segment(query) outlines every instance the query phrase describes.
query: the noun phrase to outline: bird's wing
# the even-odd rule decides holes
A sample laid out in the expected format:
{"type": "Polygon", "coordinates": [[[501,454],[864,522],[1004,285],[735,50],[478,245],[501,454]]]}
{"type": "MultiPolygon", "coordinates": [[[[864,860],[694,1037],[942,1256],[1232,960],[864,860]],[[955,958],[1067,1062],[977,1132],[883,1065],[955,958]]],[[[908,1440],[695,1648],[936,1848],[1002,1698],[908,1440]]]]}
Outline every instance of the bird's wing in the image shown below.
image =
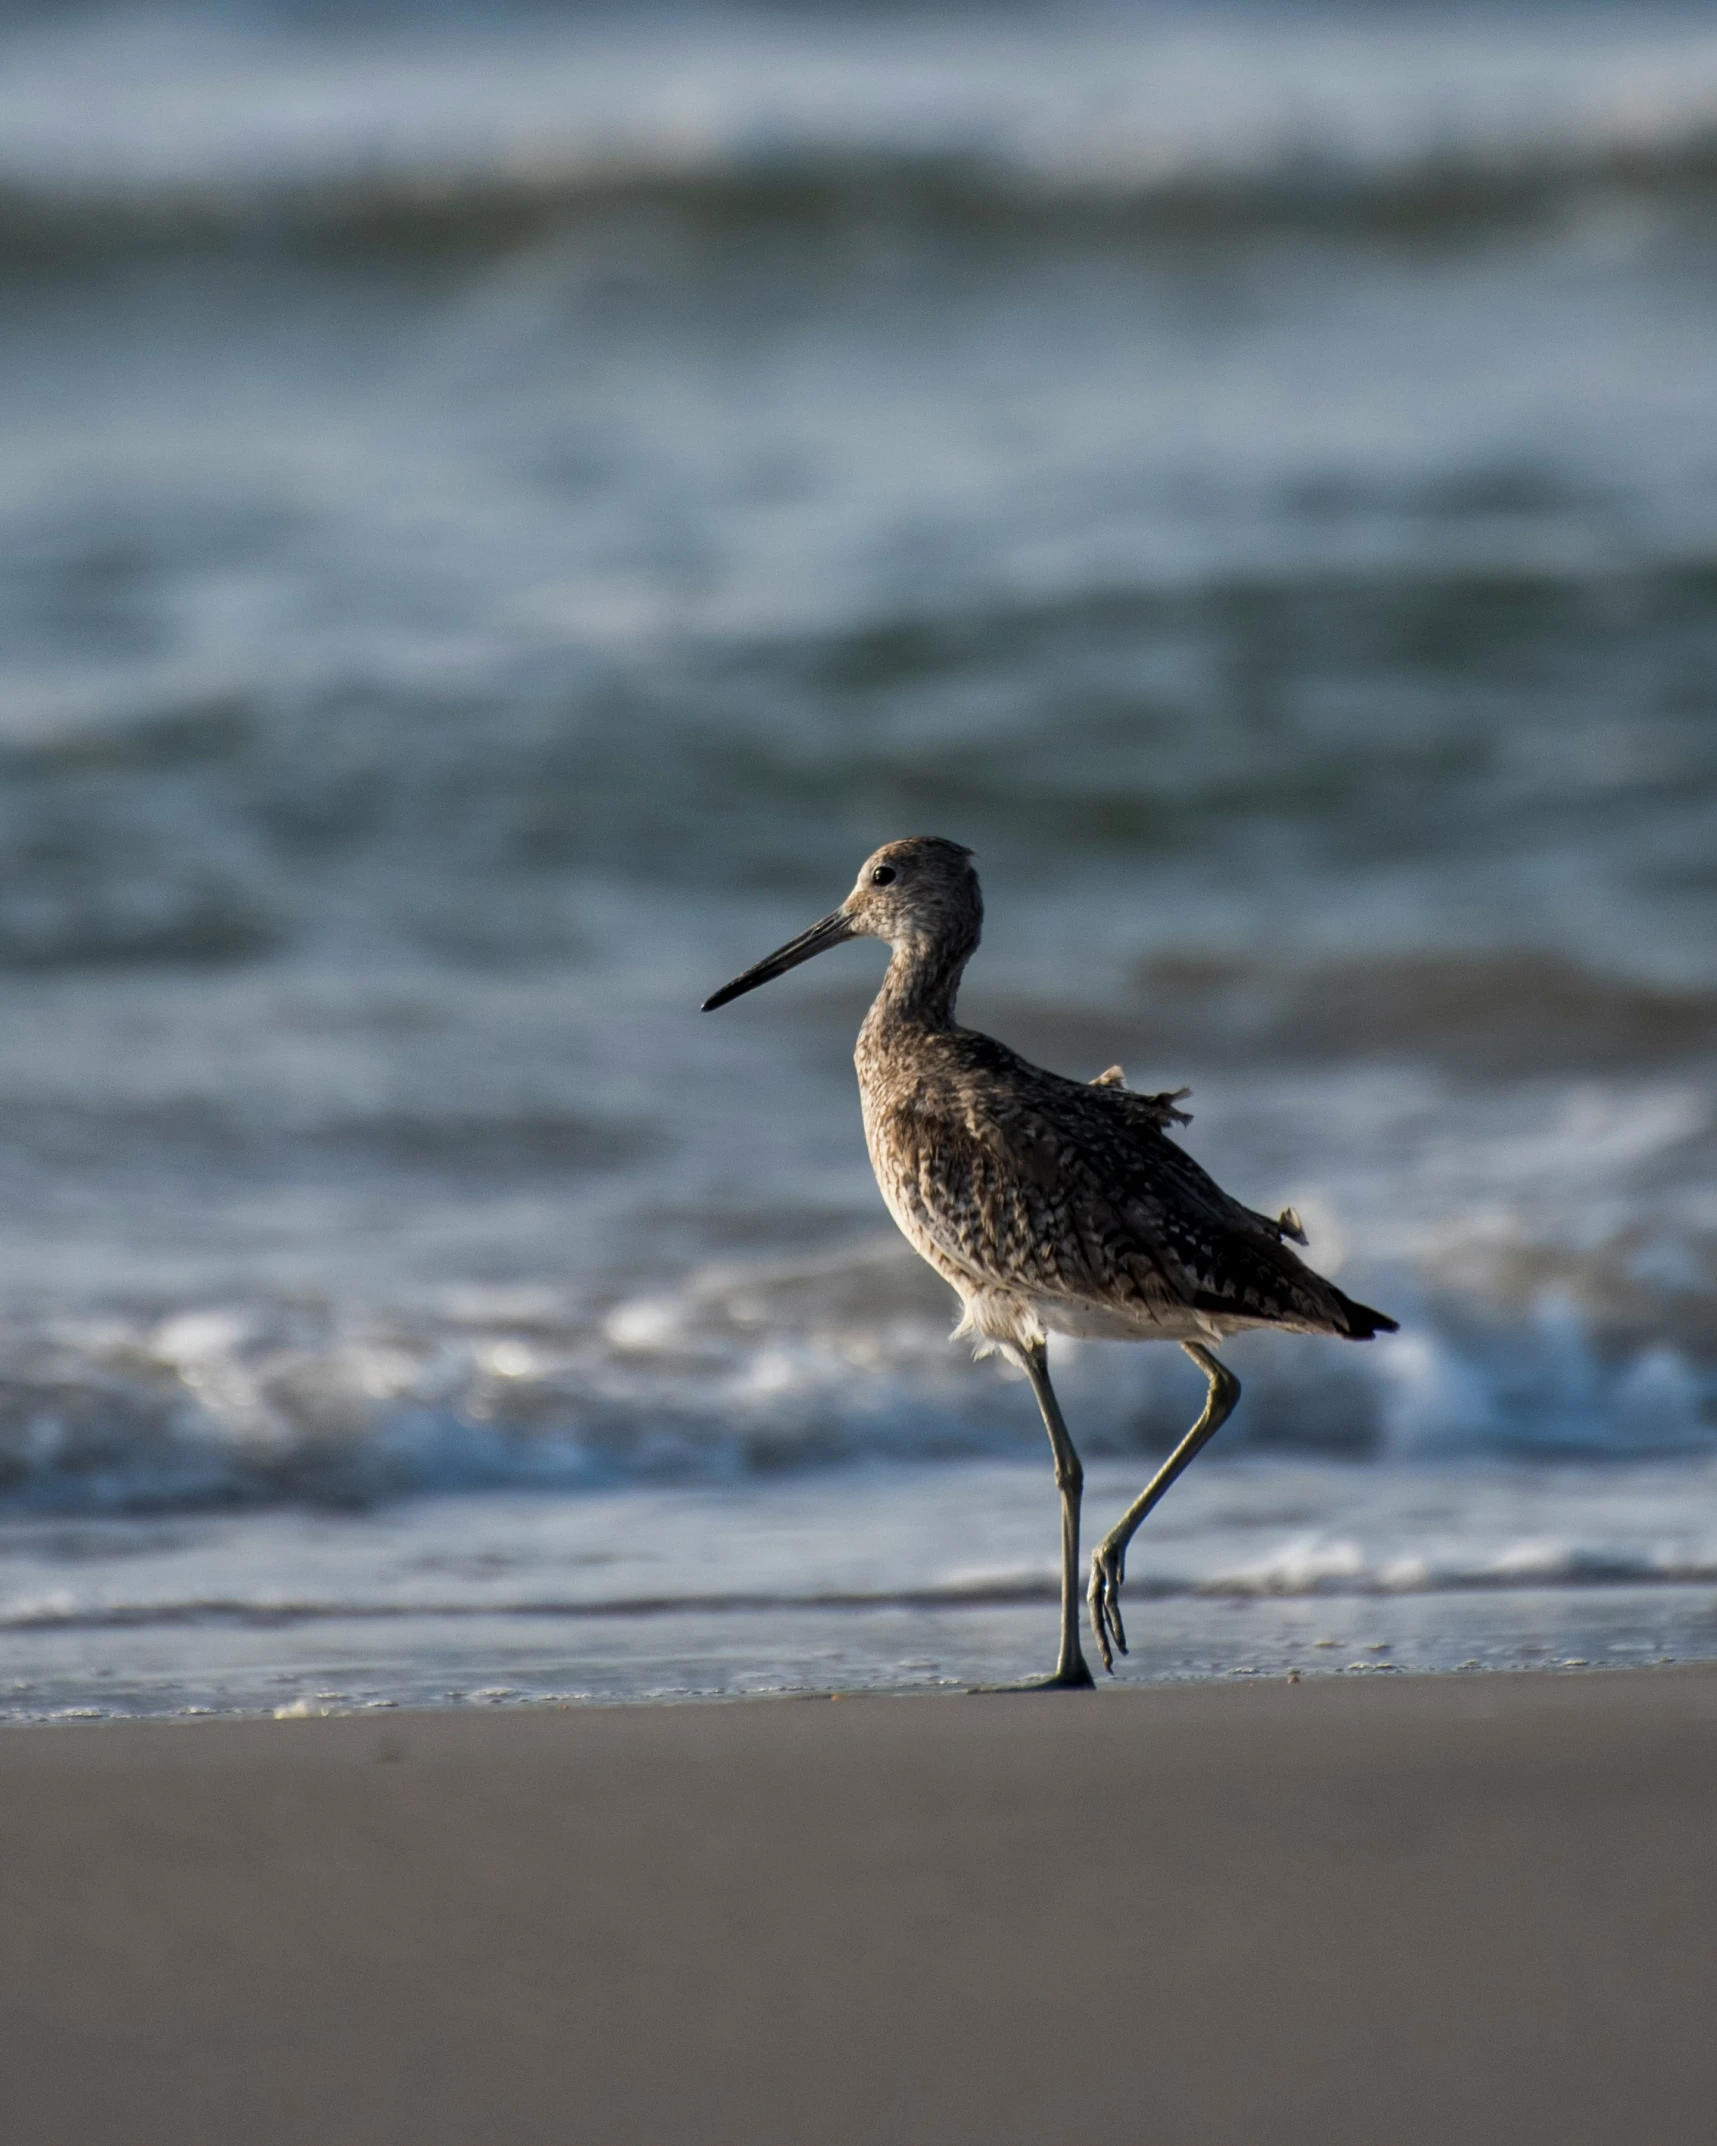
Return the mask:
{"type": "Polygon", "coordinates": [[[1338,1293],[1286,1248],[1287,1223],[1256,1213],[1231,1197],[1159,1127],[1133,1120],[1106,1144],[1094,1139],[1086,1125],[1077,1144],[1069,1142],[1064,1167],[1083,1187],[1068,1204],[1083,1219],[1093,1263],[1108,1269],[1111,1288],[1127,1294],[1142,1254],[1170,1275],[1183,1302],[1208,1315],[1317,1325],[1344,1324],[1338,1293]]]}
{"type": "MultiPolygon", "coordinates": [[[[917,1228],[951,1266],[975,1280],[1083,1301],[1115,1299],[1120,1280],[1108,1240],[1114,1235],[1092,1211],[1088,1178],[1064,1126],[1012,1098],[921,1091],[894,1113],[891,1140],[900,1165],[895,1184],[917,1228]]],[[[1149,1214],[1139,1214],[1128,1234],[1125,1296],[1141,1307],[1178,1308],[1188,1303],[1166,1244],[1154,1238],[1149,1214]]]]}
{"type": "Polygon", "coordinates": [[[1042,1073],[1020,1061],[1018,1079],[941,1082],[913,1097],[906,1134],[916,1220],[946,1258],[974,1277],[1151,1317],[1171,1309],[1324,1328],[1344,1326],[1339,1292],[1305,1267],[1281,1242],[1282,1226],[1233,1200],[1161,1130],[1155,1098],[1133,1097],[1118,1087],[1091,1088],[1042,1073]]]}
{"type": "Polygon", "coordinates": [[[1109,1091],[1111,1100],[1120,1099],[1115,1106],[1126,1111],[1139,1122],[1150,1124],[1159,1130],[1167,1130],[1171,1125],[1192,1123],[1192,1114],[1179,1108],[1179,1104],[1192,1093],[1191,1087],[1184,1085],[1174,1090],[1145,1094],[1127,1089],[1123,1068],[1119,1064],[1111,1066],[1087,1083],[1090,1088],[1109,1091]]]}

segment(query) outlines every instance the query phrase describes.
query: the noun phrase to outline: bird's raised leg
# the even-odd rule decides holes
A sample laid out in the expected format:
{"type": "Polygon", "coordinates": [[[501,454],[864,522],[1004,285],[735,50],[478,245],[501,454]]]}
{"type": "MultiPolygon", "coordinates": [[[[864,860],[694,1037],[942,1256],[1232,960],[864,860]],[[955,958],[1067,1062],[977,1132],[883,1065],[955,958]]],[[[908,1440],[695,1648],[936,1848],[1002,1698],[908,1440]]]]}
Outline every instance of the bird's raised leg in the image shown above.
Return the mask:
{"type": "Polygon", "coordinates": [[[1021,1346],[1020,1359],[1030,1381],[1050,1439],[1055,1465],[1055,1478],[1062,1504],[1061,1635],[1057,1667],[1052,1675],[1019,1685],[986,1689],[1026,1692],[1093,1688],[1094,1680],[1082,1652],[1079,1628],[1079,1541],[1083,1470],[1049,1379],[1046,1345],[1041,1341],[1029,1348],[1021,1346]]]}
{"type": "Polygon", "coordinates": [[[1105,1669],[1113,1671],[1112,1651],[1127,1652],[1119,1602],[1127,1547],[1140,1524],[1230,1415],[1241,1393],[1240,1381],[1207,1349],[1196,1343],[1182,1343],[1184,1350],[1206,1375],[1209,1391],[1203,1412],[1148,1485],[1093,1553],[1088,1599],[1091,1623],[1105,1669]]]}

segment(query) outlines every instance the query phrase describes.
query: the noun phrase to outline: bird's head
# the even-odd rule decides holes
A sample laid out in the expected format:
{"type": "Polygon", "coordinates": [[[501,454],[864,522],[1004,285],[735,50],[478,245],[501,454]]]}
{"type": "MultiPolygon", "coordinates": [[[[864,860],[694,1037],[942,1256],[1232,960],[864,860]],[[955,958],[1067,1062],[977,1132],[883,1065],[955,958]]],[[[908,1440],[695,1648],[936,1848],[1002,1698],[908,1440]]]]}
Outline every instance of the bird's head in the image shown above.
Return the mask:
{"type": "Polygon", "coordinates": [[[935,836],[913,836],[887,843],[867,858],[842,906],[723,987],[704,1002],[704,1010],[714,1010],[831,947],[862,936],[880,939],[893,948],[927,952],[940,949],[962,964],[977,943],[982,923],[982,900],[969,848],[935,836]]]}

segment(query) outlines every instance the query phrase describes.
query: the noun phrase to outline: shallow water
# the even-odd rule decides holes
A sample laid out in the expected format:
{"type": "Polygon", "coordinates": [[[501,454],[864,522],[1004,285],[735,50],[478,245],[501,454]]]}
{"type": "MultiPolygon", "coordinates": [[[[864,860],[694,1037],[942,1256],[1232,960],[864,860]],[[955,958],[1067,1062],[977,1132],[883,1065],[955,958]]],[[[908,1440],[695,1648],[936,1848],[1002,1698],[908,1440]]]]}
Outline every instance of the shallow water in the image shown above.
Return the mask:
{"type": "MultiPolygon", "coordinates": [[[[1040,1674],[1053,1658],[1055,1497],[1044,1468],[983,1461],[833,1470],[764,1484],[412,1500],[358,1515],[305,1511],[8,1525],[1,1720],[267,1711],[952,1686],[1040,1674]]],[[[1220,1675],[1619,1666],[1717,1651],[1717,1542],[1711,1465],[1352,1465],[1249,1457],[1195,1470],[1130,1557],[1122,1682],[1220,1675]]],[[[1118,1511],[1137,1487],[1137,1475],[1108,1462],[1090,1471],[1092,1518],[1118,1511]]]]}
{"type": "MultiPolygon", "coordinates": [[[[794,1495],[817,1545],[856,1483],[892,1590],[939,1586],[909,1515],[1046,1498],[1028,1395],[946,1347],[946,1295],[889,1237],[861,1149],[847,1053],[877,962],[855,949],[710,1019],[691,1010],[712,986],[828,907],[876,840],[930,828],[976,845],[991,916],[965,1012],[1054,1066],[1195,1090],[1188,1145],[1250,1204],[1299,1208],[1319,1265],[1404,1325],[1368,1350],[1254,1339],[1239,1346],[1241,1467],[1311,1468],[1333,1537],[1424,1468],[1460,1488],[1453,1565],[1496,1538],[1500,1467],[1593,1562],[1560,1575],[1576,1655],[1588,1577],[1638,1549],[1598,1492],[1567,1532],[1558,1469],[1597,1462],[1709,1514],[1714,1385],[1717,725],[1716,30],[1693,9],[883,11],[224,9],[15,16],[0,39],[0,965],[0,1472],[11,1600],[49,1593],[69,1525],[175,1536],[174,1599],[223,1600],[222,1558],[254,1559],[292,1597],[324,1526],[361,1571],[387,1530],[615,1529],[639,1552],[691,1496],[747,1562],[794,1495]]],[[[1082,1447],[1131,1481],[1192,1413],[1197,1382],[1170,1351],[1069,1348],[1061,1381],[1082,1447]]],[[[601,1689],[727,1688],[730,1674],[820,1681],[784,1609],[613,1638],[601,1689]]],[[[843,1675],[987,1674],[1035,1648],[1041,1605],[814,1612],[940,1636],[852,1640],[843,1675]]],[[[255,1638],[187,1613],[155,1633],[12,1628],[9,1660],[154,1654],[191,1691],[255,1638]]],[[[478,1680],[482,1637],[388,1639],[392,1695],[478,1680]]],[[[1190,1662],[1225,1663],[1197,1593],[1152,1603],[1190,1662]]],[[[1448,1612],[1516,1635],[1524,1596],[1491,1591],[1448,1612]]]]}

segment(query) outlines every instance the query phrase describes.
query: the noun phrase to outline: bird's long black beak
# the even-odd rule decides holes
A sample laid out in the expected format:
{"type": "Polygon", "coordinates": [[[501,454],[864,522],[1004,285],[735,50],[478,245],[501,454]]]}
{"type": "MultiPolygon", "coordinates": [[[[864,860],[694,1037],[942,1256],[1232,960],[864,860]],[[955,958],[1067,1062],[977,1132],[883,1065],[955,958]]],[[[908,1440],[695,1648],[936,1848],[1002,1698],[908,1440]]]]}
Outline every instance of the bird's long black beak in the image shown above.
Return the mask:
{"type": "Polygon", "coordinates": [[[714,1010],[855,935],[853,923],[843,911],[837,910],[826,917],[718,990],[703,1002],[702,1011],[714,1010]]]}

